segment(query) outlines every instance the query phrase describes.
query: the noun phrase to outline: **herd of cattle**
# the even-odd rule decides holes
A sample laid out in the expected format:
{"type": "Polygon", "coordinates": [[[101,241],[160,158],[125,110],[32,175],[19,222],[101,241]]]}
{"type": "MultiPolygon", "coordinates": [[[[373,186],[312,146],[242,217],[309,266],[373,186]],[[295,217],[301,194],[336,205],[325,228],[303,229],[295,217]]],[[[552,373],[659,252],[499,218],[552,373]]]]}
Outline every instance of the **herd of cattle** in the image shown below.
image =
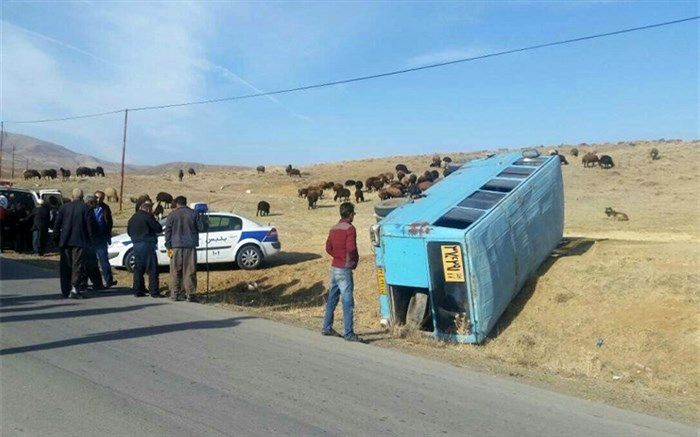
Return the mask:
{"type": "MultiPolygon", "coordinates": [[[[54,169],[47,169],[40,171],[33,169],[28,169],[23,172],[23,177],[25,180],[34,179],[56,179],[58,176],[58,171],[54,169]]],[[[76,169],[76,177],[93,177],[100,176],[104,177],[105,173],[103,167],[99,166],[93,168],[81,166],[76,169]]],[[[71,171],[61,167],[59,170],[63,181],[68,180],[71,176],[71,171]]]]}
{"type": "MultiPolygon", "coordinates": [[[[307,199],[308,209],[315,209],[319,199],[323,199],[327,191],[333,191],[333,201],[349,202],[352,196],[357,204],[365,201],[364,193],[376,192],[380,200],[405,197],[416,198],[422,196],[424,191],[441,180],[440,172],[436,169],[428,170],[419,175],[410,170],[405,164],[398,164],[394,168],[395,172],[387,172],[361,180],[357,179],[349,179],[342,183],[331,181],[315,183],[298,189],[298,197],[307,199]]],[[[595,152],[586,152],[580,160],[585,168],[597,166],[608,170],[616,165],[610,155],[599,155],[595,152]]],[[[173,196],[165,192],[159,192],[156,196],[156,207],[154,211],[156,215],[162,215],[165,209],[173,207],[173,196]]],[[[24,179],[40,178],[55,179],[59,176],[55,168],[40,171],[28,169],[23,172],[24,179]]],[[[86,167],[77,167],[76,177],[86,177],[105,176],[104,169],[99,166],[94,168],[86,167]]],[[[448,156],[433,155],[429,164],[430,168],[447,168],[453,160],[448,156]]],[[[256,216],[265,216],[270,214],[270,203],[263,200],[257,204],[256,216]]],[[[616,220],[628,220],[626,214],[615,211],[611,208],[606,208],[606,215],[616,220]]],[[[108,201],[118,201],[117,190],[110,187],[104,190],[108,201]]],[[[301,177],[301,171],[290,164],[285,169],[286,175],[301,177]]],[[[562,165],[569,165],[567,158],[556,150],[551,150],[548,154],[558,156],[562,165]]],[[[152,201],[147,194],[137,197],[130,197],[131,202],[138,205],[145,200],[152,201]]],[[[659,160],[659,150],[653,147],[648,154],[652,160],[659,160]]],[[[71,171],[60,167],[60,173],[64,181],[70,178],[71,171]]],[[[579,150],[573,147],[569,153],[574,157],[579,157],[579,150]]],[[[257,166],[256,171],[260,174],[266,171],[265,166],[257,166]]],[[[182,182],[185,172],[179,168],[178,179],[182,182]]],[[[192,168],[188,168],[187,174],[194,177],[197,172],[192,168]]],[[[442,176],[446,177],[448,173],[446,169],[442,176]]]]}

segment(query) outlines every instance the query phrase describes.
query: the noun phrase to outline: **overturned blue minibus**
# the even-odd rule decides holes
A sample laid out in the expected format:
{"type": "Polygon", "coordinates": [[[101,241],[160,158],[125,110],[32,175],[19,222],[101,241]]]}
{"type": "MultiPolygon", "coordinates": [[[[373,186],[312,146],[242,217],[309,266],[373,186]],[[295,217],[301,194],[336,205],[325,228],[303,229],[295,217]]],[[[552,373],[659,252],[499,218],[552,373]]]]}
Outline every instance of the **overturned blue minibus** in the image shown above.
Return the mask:
{"type": "Polygon", "coordinates": [[[526,157],[519,153],[509,153],[470,161],[425,192],[425,197],[396,208],[374,225],[370,232],[374,249],[382,318],[385,323],[401,325],[411,321],[438,338],[465,343],[478,343],[484,340],[514,297],[562,240],[564,220],[564,198],[560,161],[557,156],[526,157]]]}

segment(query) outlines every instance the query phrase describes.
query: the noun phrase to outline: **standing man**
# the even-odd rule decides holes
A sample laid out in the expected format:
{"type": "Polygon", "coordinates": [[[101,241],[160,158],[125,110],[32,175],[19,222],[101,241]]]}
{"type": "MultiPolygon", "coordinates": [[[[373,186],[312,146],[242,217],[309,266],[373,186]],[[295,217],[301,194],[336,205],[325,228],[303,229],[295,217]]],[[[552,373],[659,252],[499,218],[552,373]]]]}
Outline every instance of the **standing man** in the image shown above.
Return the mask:
{"type": "Polygon", "coordinates": [[[78,299],[84,297],[83,293],[84,250],[92,244],[94,232],[93,225],[94,221],[88,207],[83,201],[83,191],[76,187],[72,192],[72,201],[62,206],[57,215],[54,226],[54,237],[60,250],[60,276],[61,290],[63,297],[78,299]]]}
{"type": "Polygon", "coordinates": [[[188,301],[193,301],[196,290],[196,266],[197,256],[196,252],[199,241],[199,232],[204,231],[204,225],[198,214],[192,209],[187,206],[187,199],[183,196],[179,196],[174,199],[176,209],[167,216],[165,228],[165,245],[168,250],[172,250],[170,258],[170,283],[171,299],[179,300],[182,293],[183,284],[188,301]]]}
{"type": "Polygon", "coordinates": [[[98,233],[94,210],[97,204],[96,197],[91,194],[86,196],[85,197],[85,203],[89,209],[89,225],[93,230],[93,237],[89,246],[84,249],[83,258],[84,265],[83,280],[84,288],[87,289],[87,281],[90,280],[93,290],[100,290],[104,289],[104,286],[98,265],[97,254],[96,256],[97,234],[98,233]]]}
{"type": "Polygon", "coordinates": [[[95,191],[96,205],[93,210],[97,225],[97,229],[95,250],[106,288],[116,285],[117,281],[113,279],[108,256],[108,247],[111,243],[111,238],[113,227],[113,220],[110,207],[104,201],[105,197],[105,193],[101,191],[95,191]]]}
{"type": "Polygon", "coordinates": [[[141,205],[139,210],[129,219],[127,227],[127,232],[133,243],[133,248],[135,260],[135,264],[133,272],[133,284],[132,286],[135,298],[145,296],[144,272],[148,274],[149,282],[148,290],[151,297],[156,298],[160,297],[159,290],[158,265],[156,252],[157,248],[157,235],[163,231],[162,225],[154,218],[152,211],[152,202],[146,201],[141,205]]]}
{"type": "Polygon", "coordinates": [[[34,253],[40,256],[44,255],[48,238],[48,232],[50,224],[50,210],[43,200],[39,199],[36,206],[30,215],[26,220],[32,220],[32,240],[34,253]]]}
{"type": "Polygon", "coordinates": [[[332,256],[331,277],[331,283],[328,295],[322,330],[322,334],[326,336],[341,336],[333,329],[334,311],[342,295],[344,330],[344,337],[346,341],[364,342],[354,331],[353,324],[354,299],[353,294],[353,271],[357,266],[359,259],[356,241],[356,230],[352,223],[355,215],[353,203],[345,202],[340,205],[340,221],[331,228],[326,243],[326,252],[332,256]]]}

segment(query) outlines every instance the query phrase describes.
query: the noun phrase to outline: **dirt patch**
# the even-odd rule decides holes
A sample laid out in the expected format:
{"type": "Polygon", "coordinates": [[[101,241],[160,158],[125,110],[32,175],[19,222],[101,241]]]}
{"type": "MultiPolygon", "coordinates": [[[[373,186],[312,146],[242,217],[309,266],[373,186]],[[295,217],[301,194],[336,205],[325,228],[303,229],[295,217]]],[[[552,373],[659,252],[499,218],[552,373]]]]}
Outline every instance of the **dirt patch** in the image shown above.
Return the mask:
{"type": "MultiPolygon", "coordinates": [[[[699,208],[697,191],[699,143],[662,143],[636,142],[636,146],[603,144],[579,148],[582,154],[592,149],[613,156],[615,169],[583,168],[579,159],[571,157],[571,165],[562,167],[565,184],[566,208],[565,232],[575,244],[549,261],[510,306],[484,345],[457,345],[434,341],[422,333],[408,330],[383,331],[379,325],[376,284],[368,227],[374,222],[372,211],[377,195],[366,192],[367,202],[357,205],[356,223],[362,261],[355,274],[357,331],[377,345],[442,360],[461,366],[511,376],[532,383],[660,416],[698,423],[700,404],[698,285],[700,279],[699,208]],[[608,205],[631,216],[629,222],[610,221],[603,213],[608,205]],[[650,161],[647,150],[657,147],[663,159],[650,161]]],[[[270,260],[263,269],[251,272],[222,265],[209,272],[209,292],[205,291],[206,272],[198,273],[202,301],[246,311],[319,331],[328,282],[328,260],[323,248],[327,230],[337,219],[337,202],[322,198],[318,209],[308,212],[306,201],[297,197],[297,189],[315,182],[360,179],[392,170],[399,162],[420,173],[429,168],[430,156],[393,157],[314,165],[302,168],[305,177],[291,179],[279,166],[259,175],[253,170],[228,169],[206,172],[178,183],[175,173],[128,175],[125,192],[129,194],[167,192],[210,203],[212,210],[235,211],[253,219],[259,199],[271,203],[271,216],[259,220],[277,227],[285,254],[270,260]]],[[[59,183],[39,182],[37,187],[57,187],[66,192],[78,185],[86,191],[119,185],[115,174],[102,178],[59,183]]],[[[116,213],[117,225],[123,228],[134,207],[127,201],[124,211],[116,213]]],[[[131,283],[128,273],[117,272],[120,284],[131,283]]],[[[449,154],[456,160],[475,154],[449,154]]],[[[167,289],[167,274],[162,274],[162,289],[167,289]]]]}

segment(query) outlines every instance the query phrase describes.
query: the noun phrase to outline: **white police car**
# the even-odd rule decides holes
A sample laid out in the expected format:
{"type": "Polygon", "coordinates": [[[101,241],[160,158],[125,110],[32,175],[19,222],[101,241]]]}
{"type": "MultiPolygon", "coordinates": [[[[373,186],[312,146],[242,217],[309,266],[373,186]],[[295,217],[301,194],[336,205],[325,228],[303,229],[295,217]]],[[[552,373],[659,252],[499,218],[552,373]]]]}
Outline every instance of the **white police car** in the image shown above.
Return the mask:
{"type": "MultiPolygon", "coordinates": [[[[203,263],[207,262],[207,253],[209,263],[228,263],[235,262],[241,269],[255,269],[259,267],[264,259],[278,253],[281,247],[276,228],[269,226],[263,226],[248,219],[234,214],[223,212],[213,212],[205,214],[209,223],[208,232],[200,232],[199,237],[199,244],[197,248],[197,263],[203,263]]],[[[112,237],[112,243],[108,249],[110,264],[114,267],[122,267],[132,271],[134,266],[133,245],[127,233],[112,237]]],[[[170,261],[166,250],[164,237],[161,233],[158,238],[157,251],[158,264],[162,266],[169,265],[170,261]]],[[[165,227],[165,218],[160,223],[165,227]]]]}

